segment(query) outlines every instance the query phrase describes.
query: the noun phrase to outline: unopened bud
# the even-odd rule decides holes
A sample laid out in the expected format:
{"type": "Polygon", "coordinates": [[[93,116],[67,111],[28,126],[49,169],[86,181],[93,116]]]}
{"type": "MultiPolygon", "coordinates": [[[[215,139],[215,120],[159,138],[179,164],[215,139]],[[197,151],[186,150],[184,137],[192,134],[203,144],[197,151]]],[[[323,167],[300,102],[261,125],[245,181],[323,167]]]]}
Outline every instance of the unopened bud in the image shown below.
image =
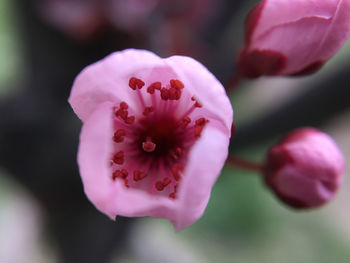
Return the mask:
{"type": "Polygon", "coordinates": [[[280,200],[294,208],[312,208],[320,206],[326,203],[332,199],[337,191],[342,181],[343,174],[345,165],[343,156],[337,145],[330,136],[318,130],[311,128],[301,128],[290,133],[277,144],[268,151],[266,167],[264,173],[264,178],[267,185],[273,190],[280,200]]]}

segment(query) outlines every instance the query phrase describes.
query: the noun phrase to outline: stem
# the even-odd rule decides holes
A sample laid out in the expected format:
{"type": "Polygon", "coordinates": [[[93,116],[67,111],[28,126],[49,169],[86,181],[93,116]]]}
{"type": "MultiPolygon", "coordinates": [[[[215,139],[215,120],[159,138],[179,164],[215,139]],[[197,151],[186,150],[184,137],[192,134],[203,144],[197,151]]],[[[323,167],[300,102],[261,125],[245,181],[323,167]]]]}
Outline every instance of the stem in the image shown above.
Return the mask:
{"type": "Polygon", "coordinates": [[[229,156],[226,161],[226,164],[232,166],[236,168],[238,168],[251,171],[255,171],[261,173],[263,173],[262,172],[264,168],[264,164],[260,164],[252,161],[242,159],[238,157],[233,156],[229,156]]]}
{"type": "Polygon", "coordinates": [[[238,85],[242,79],[242,77],[240,73],[237,72],[233,74],[233,75],[225,87],[226,92],[228,95],[234,91],[238,86],[238,85]]]}

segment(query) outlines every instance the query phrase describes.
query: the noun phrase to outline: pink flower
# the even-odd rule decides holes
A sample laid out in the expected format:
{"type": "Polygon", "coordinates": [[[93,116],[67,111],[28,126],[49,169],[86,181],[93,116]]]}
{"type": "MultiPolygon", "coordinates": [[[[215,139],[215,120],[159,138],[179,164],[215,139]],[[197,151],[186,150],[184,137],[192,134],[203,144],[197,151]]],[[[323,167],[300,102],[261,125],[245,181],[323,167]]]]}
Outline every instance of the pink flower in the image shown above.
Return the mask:
{"type": "Polygon", "coordinates": [[[177,231],[191,224],[201,216],[207,204],[211,190],[226,160],[233,114],[229,100],[222,86],[211,73],[199,63],[189,57],[175,56],[163,59],[148,51],[130,49],[121,52],[117,52],[83,70],[76,79],[72,89],[69,101],[75,112],[83,122],[78,153],[78,164],[86,195],[99,210],[113,219],[118,215],[133,217],[149,216],[165,218],[171,221],[177,231]]]}
{"type": "Polygon", "coordinates": [[[248,77],[257,77],[261,75],[300,75],[312,73],[316,71],[339,50],[350,36],[350,0],[324,0],[320,1],[308,0],[296,0],[292,1],[284,0],[264,0],[255,7],[249,14],[246,20],[245,31],[245,46],[239,58],[239,68],[243,76],[248,77]]]}
{"type": "Polygon", "coordinates": [[[302,128],[289,133],[284,139],[270,149],[268,153],[267,163],[264,177],[267,184],[283,202],[295,208],[313,208],[324,204],[332,199],[337,191],[342,181],[344,169],[344,159],[340,150],[331,137],[324,133],[315,129],[309,128],[302,128]]]}

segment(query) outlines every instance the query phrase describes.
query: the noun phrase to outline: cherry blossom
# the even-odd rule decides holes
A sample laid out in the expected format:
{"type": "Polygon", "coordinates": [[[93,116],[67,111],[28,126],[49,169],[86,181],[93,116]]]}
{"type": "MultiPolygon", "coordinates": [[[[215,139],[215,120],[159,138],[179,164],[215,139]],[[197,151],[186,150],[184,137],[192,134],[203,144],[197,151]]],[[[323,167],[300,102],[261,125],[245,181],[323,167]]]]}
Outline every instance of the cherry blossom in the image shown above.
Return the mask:
{"type": "Polygon", "coordinates": [[[163,59],[148,51],[130,49],[114,53],[102,60],[84,69],[75,80],[69,100],[72,107],[83,123],[78,154],[78,164],[86,195],[99,210],[113,219],[118,215],[133,217],[148,216],[165,218],[171,221],[177,231],[191,224],[201,216],[208,202],[211,190],[226,160],[233,115],[231,104],[220,82],[202,65],[189,57],[175,56],[163,59]]]}

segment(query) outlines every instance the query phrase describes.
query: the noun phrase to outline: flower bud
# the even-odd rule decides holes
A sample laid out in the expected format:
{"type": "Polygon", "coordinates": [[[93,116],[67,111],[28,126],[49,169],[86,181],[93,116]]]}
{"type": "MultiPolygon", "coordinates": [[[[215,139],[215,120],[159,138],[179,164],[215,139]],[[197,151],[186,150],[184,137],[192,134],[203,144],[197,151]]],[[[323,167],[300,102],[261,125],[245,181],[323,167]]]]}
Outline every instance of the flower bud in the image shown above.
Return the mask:
{"type": "Polygon", "coordinates": [[[264,0],[257,5],[249,14],[246,19],[245,28],[245,45],[239,57],[238,66],[242,76],[251,78],[258,77],[262,75],[303,75],[313,73],[322,67],[322,65],[338,51],[350,36],[350,0],[324,0],[320,1],[306,0],[296,0],[292,1],[284,0],[264,0]]]}
{"type": "Polygon", "coordinates": [[[318,130],[311,128],[301,128],[290,133],[283,139],[268,151],[266,167],[264,171],[264,178],[266,183],[275,193],[281,201],[294,208],[312,208],[320,206],[331,200],[337,191],[342,181],[344,169],[344,159],[342,154],[338,147],[330,136],[318,130]]]}

